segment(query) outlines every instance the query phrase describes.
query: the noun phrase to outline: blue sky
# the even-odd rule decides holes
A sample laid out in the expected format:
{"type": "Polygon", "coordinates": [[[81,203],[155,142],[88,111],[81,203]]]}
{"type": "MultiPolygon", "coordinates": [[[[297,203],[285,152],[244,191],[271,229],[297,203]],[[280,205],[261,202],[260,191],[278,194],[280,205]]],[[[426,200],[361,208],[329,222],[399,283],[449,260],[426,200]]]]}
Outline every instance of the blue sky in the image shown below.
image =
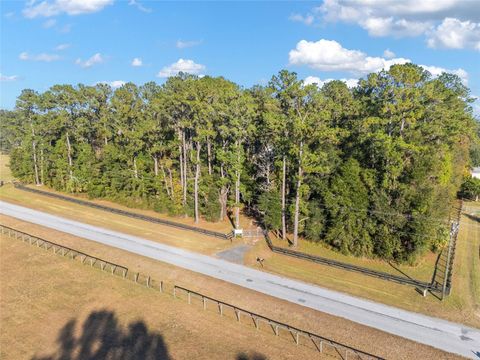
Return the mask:
{"type": "Polygon", "coordinates": [[[344,79],[353,86],[356,79],[395,63],[410,61],[424,66],[435,75],[445,70],[457,73],[471,89],[473,96],[480,96],[480,1],[435,0],[391,2],[383,0],[326,0],[322,2],[164,2],[133,0],[40,0],[36,1],[1,1],[1,18],[0,107],[11,109],[21,89],[31,88],[41,92],[58,83],[82,83],[90,85],[103,81],[116,86],[129,81],[140,84],[150,81],[165,82],[165,77],[181,70],[193,73],[225,77],[247,87],[257,83],[264,84],[281,69],[296,71],[305,81],[321,83],[328,79],[344,79]]]}

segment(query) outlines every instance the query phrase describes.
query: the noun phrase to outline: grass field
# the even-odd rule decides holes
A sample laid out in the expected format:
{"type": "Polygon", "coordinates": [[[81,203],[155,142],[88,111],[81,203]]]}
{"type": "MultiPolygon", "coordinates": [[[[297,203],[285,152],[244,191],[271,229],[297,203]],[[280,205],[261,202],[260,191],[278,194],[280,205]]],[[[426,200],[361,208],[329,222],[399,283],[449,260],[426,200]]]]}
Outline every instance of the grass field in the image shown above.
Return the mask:
{"type": "MultiPolygon", "coordinates": [[[[191,305],[100,271],[13,239],[0,237],[0,270],[2,274],[0,306],[0,358],[11,359],[29,358],[54,354],[53,359],[61,359],[74,343],[72,352],[77,355],[81,349],[110,349],[136,351],[133,347],[118,349],[109,344],[112,337],[126,340],[127,345],[134,338],[158,358],[194,359],[309,359],[320,358],[316,352],[304,346],[295,346],[291,340],[281,336],[277,338],[266,329],[256,331],[251,325],[243,322],[239,325],[236,321],[210,312],[202,312],[200,306],[191,305]]],[[[153,278],[187,287],[281,321],[303,328],[387,358],[406,359],[417,357],[424,359],[453,359],[458,357],[419,344],[341,319],[181,269],[122,251],[3,216],[0,216],[2,223],[63,244],[127,266],[132,270],[151,274],[153,278]]]]}
{"type": "MultiPolygon", "coordinates": [[[[469,202],[465,204],[465,210],[462,216],[460,230],[458,237],[453,277],[453,286],[452,295],[442,301],[430,294],[424,298],[411,287],[389,282],[359,274],[314,263],[278,254],[272,253],[264,243],[258,243],[248,255],[245,261],[253,267],[258,256],[265,258],[264,270],[317,284],[322,286],[398,307],[467,324],[475,327],[480,328],[480,277],[479,256],[480,238],[480,222],[468,216],[469,212],[480,211],[480,203],[469,202]]],[[[412,276],[430,281],[431,273],[431,265],[426,261],[414,267],[401,266],[401,270],[412,276]]],[[[346,257],[339,254],[332,254],[325,251],[320,255],[364,266],[366,262],[370,263],[369,267],[384,271],[388,270],[381,263],[370,260],[364,260],[346,257]]],[[[309,252],[308,245],[304,245],[303,251],[309,252]]]]}
{"type": "MultiPolygon", "coordinates": [[[[327,247],[327,246],[320,243],[315,243],[303,239],[299,239],[299,243],[296,250],[302,252],[355,265],[356,265],[379,271],[397,275],[405,274],[415,279],[427,282],[431,281],[432,276],[436,260],[438,255],[431,252],[429,252],[424,256],[413,266],[405,264],[396,264],[374,259],[360,258],[344,255],[327,247]]],[[[284,241],[272,235],[271,238],[274,245],[281,247],[288,248],[288,244],[284,241]]]]}
{"type": "MultiPolygon", "coordinates": [[[[264,270],[320,285],[321,286],[402,308],[463,323],[480,328],[480,309],[478,250],[480,243],[480,224],[470,217],[462,216],[453,280],[453,294],[443,302],[429,294],[425,299],[417,293],[414,288],[385,281],[359,274],[277,254],[271,253],[264,242],[258,242],[247,255],[245,261],[247,265],[258,267],[256,260],[258,256],[266,258],[264,270]]],[[[15,189],[10,184],[0,188],[0,199],[92,224],[131,234],[137,235],[157,241],[210,255],[241,243],[242,239],[236,239],[233,243],[193,233],[133,219],[43,196],[15,189]]],[[[345,256],[324,248],[302,241],[299,250],[379,270],[398,274],[397,270],[383,262],[345,256]]],[[[399,266],[400,270],[418,279],[430,282],[435,254],[429,254],[415,266],[399,266]]],[[[480,204],[470,203],[466,205],[476,211],[480,211],[480,204]]],[[[103,201],[98,201],[111,206],[124,207],[103,201]]]]}
{"type": "Polygon", "coordinates": [[[13,203],[25,206],[38,210],[95,225],[130,234],[144,237],[148,239],[210,255],[226,249],[238,244],[241,240],[228,241],[221,239],[214,238],[188,231],[148,222],[106,212],[102,210],[90,208],[62,200],[47,197],[20,190],[14,188],[12,184],[7,184],[0,188],[0,199],[13,203]]]}
{"type": "Polygon", "coordinates": [[[259,358],[290,359],[296,354],[309,358],[318,358],[313,350],[291,344],[287,341],[219,317],[166,295],[162,295],[99,271],[42,251],[3,236],[0,243],[2,252],[1,317],[2,328],[0,358],[13,359],[42,358],[47,355],[54,359],[120,358],[147,359],[240,359],[245,355],[248,359],[259,358]]]}
{"type": "Polygon", "coordinates": [[[13,180],[13,177],[10,170],[9,163],[9,156],[5,154],[0,153],[0,180],[7,182],[13,180]]]}

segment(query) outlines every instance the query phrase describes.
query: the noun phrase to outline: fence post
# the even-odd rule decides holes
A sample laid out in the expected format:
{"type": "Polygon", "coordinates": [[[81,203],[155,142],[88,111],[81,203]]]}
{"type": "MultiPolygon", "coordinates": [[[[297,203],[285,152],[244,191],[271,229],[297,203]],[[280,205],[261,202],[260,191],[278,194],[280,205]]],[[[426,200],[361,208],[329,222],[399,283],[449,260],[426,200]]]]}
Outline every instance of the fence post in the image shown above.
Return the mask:
{"type": "Polygon", "coordinates": [[[187,293],[188,299],[188,303],[191,304],[191,294],[189,290],[187,293]]]}
{"type": "Polygon", "coordinates": [[[223,304],[221,303],[219,303],[219,307],[220,315],[223,316],[223,304]]]}
{"type": "Polygon", "coordinates": [[[455,235],[454,233],[455,223],[452,223],[451,226],[450,234],[447,253],[446,269],[444,275],[442,290],[442,300],[444,300],[446,292],[447,281],[449,274],[450,270],[451,272],[450,265],[450,261],[451,251],[453,239],[455,235]]]}
{"type": "Polygon", "coordinates": [[[163,294],[163,281],[160,281],[159,289],[161,293],[162,292],[163,294]]]}
{"type": "Polygon", "coordinates": [[[174,284],[173,293],[173,297],[176,298],[176,287],[174,284]]]}
{"type": "Polygon", "coordinates": [[[280,335],[279,334],[278,328],[279,330],[278,325],[275,325],[274,330],[276,336],[280,335]]]}
{"type": "Polygon", "coordinates": [[[125,280],[126,276],[126,271],[124,268],[123,273],[123,277],[125,280]]]}
{"type": "Polygon", "coordinates": [[[137,283],[139,275],[139,273],[137,273],[134,275],[134,279],[135,283],[137,283]]]}
{"type": "Polygon", "coordinates": [[[299,334],[300,333],[296,332],[295,337],[295,341],[296,345],[299,345],[299,334]]]}
{"type": "Polygon", "coordinates": [[[147,281],[147,288],[151,287],[150,286],[150,276],[148,276],[147,281]]]}
{"type": "Polygon", "coordinates": [[[202,296],[203,310],[206,310],[206,298],[202,296]]]}

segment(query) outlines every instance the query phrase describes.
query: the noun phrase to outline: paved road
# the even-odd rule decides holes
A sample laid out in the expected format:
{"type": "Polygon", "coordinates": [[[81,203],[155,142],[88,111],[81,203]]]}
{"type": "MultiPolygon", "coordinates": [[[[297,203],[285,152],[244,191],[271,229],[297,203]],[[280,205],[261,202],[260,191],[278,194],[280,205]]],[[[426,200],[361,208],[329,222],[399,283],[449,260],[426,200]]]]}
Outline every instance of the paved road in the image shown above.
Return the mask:
{"type": "Polygon", "coordinates": [[[250,245],[243,244],[232,248],[219,252],[214,255],[219,258],[231,262],[239,264],[243,264],[244,262],[244,257],[246,253],[247,252],[251,249],[250,245]]]}
{"type": "Polygon", "coordinates": [[[245,287],[310,308],[344,318],[447,351],[480,360],[480,331],[466,326],[376,303],[294,280],[278,276],[233,263],[140,238],[52,215],[0,201],[0,213],[77,236],[148,257],[245,287]]]}

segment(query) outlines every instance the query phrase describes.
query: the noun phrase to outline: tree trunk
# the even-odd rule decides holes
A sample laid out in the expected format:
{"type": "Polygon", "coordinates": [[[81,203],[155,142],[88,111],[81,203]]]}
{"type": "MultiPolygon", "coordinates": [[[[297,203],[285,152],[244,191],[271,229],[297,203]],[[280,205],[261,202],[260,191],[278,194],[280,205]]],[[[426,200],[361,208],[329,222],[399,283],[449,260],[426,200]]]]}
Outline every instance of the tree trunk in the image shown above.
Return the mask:
{"type": "Polygon", "coordinates": [[[286,241],[286,157],[284,154],[283,159],[282,180],[282,231],[282,239],[286,241]]]}
{"type": "Polygon", "coordinates": [[[138,179],[138,172],[136,160],[136,156],[135,155],[133,159],[134,175],[135,179],[138,179]]]}
{"type": "Polygon", "coordinates": [[[170,168],[167,168],[167,170],[169,174],[169,178],[171,193],[171,199],[173,200],[175,196],[174,188],[173,183],[173,179],[172,172],[170,168]]]}
{"type": "Polygon", "coordinates": [[[168,196],[171,197],[171,195],[167,180],[166,175],[163,164],[161,164],[160,167],[162,174],[165,187],[166,191],[168,196]]]}
{"type": "MultiPolygon", "coordinates": [[[[179,145],[179,154],[180,170],[180,174],[181,186],[182,192],[183,194],[184,182],[183,163],[183,158],[182,147],[183,146],[179,145]]],[[[183,205],[185,205],[185,202],[183,202],[183,205]]]]}
{"type": "Polygon", "coordinates": [[[298,242],[298,238],[299,216],[300,194],[300,189],[302,181],[303,172],[302,171],[302,165],[303,145],[303,141],[300,142],[299,154],[299,158],[298,175],[296,193],[295,206],[294,223],[294,227],[293,246],[297,248],[298,242]]]}
{"type": "Polygon", "coordinates": [[[158,159],[156,155],[153,156],[154,164],[154,172],[156,178],[158,175],[158,159]]]}
{"type": "Polygon", "coordinates": [[[187,152],[187,148],[185,136],[185,132],[183,130],[182,133],[182,141],[183,149],[184,167],[183,171],[184,175],[183,197],[183,204],[186,205],[187,189],[187,158],[188,160],[187,152]]]}
{"type": "Polygon", "coordinates": [[[199,142],[196,142],[196,146],[197,150],[196,155],[196,166],[194,186],[194,201],[195,219],[195,223],[199,223],[199,219],[198,198],[198,184],[200,176],[200,154],[201,146],[199,142]]]}
{"type": "Polygon", "coordinates": [[[35,133],[34,129],[33,124],[31,121],[30,123],[32,135],[32,143],[33,159],[34,165],[35,181],[36,185],[40,185],[40,181],[39,176],[37,161],[36,148],[35,133]]]}
{"type": "Polygon", "coordinates": [[[237,143],[237,168],[236,172],[235,193],[235,228],[238,229],[240,228],[240,217],[239,212],[240,204],[240,179],[241,173],[238,167],[240,166],[240,151],[239,147],[240,145],[238,141],[237,143]]]}
{"type": "Polygon", "coordinates": [[[40,167],[41,185],[45,184],[44,183],[44,154],[43,143],[42,146],[40,148],[40,167]]]}
{"type": "MultiPolygon", "coordinates": [[[[227,209],[226,210],[227,203],[227,197],[228,191],[222,180],[222,189],[221,187],[219,198],[221,206],[219,220],[223,222],[225,215],[226,217],[227,209]]],[[[225,177],[223,167],[223,162],[220,166],[220,168],[221,178],[224,179],[225,177]]]]}
{"type": "Polygon", "coordinates": [[[73,164],[71,152],[71,145],[69,137],[69,133],[67,131],[66,135],[67,149],[68,162],[69,166],[69,171],[70,179],[74,178],[73,177],[73,169],[72,171],[73,164]]]}
{"type": "Polygon", "coordinates": [[[211,144],[209,139],[207,139],[207,146],[208,164],[208,171],[209,175],[212,175],[211,157],[211,144]]]}

